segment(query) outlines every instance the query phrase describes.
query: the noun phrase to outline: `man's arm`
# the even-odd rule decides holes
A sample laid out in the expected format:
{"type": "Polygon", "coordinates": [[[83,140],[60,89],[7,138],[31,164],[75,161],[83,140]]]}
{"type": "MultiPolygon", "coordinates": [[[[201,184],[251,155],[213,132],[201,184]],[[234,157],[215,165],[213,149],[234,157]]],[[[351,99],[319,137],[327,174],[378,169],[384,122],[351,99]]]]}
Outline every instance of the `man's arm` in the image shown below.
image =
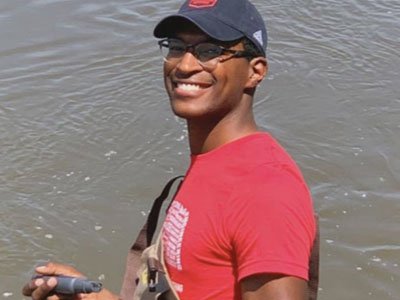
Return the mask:
{"type": "Polygon", "coordinates": [[[308,300],[308,289],[306,281],[297,277],[278,274],[257,274],[244,278],[241,283],[242,300],[308,300]]]}

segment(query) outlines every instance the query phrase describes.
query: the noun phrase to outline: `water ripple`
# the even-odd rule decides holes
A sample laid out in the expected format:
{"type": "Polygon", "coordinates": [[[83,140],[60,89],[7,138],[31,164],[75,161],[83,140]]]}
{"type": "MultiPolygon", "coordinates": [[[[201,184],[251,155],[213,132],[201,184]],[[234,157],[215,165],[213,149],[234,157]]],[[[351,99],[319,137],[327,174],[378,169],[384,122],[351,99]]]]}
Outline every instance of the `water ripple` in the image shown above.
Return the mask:
{"type": "MultiPolygon", "coordinates": [[[[123,267],[121,258],[129,246],[128,236],[140,226],[157,187],[170,176],[183,172],[188,160],[185,121],[172,117],[162,78],[162,64],[152,32],[153,26],[162,16],[177,11],[179,0],[138,0],[88,1],[42,0],[22,1],[17,0],[0,2],[0,39],[5,42],[0,44],[0,144],[0,220],[1,274],[0,290],[18,296],[22,279],[38,260],[57,259],[86,267],[90,275],[104,274],[112,288],[119,290],[117,275],[123,267]]],[[[400,263],[398,259],[399,202],[400,166],[398,155],[400,150],[398,45],[400,8],[397,0],[308,1],[292,0],[262,2],[255,0],[256,5],[267,20],[269,35],[268,56],[271,74],[257,90],[255,112],[261,127],[270,130],[297,160],[311,188],[316,208],[320,215],[322,239],[322,267],[321,296],[325,299],[395,299],[400,263]],[[353,286],[343,286],[343,282],[351,282],[353,286]]]]}

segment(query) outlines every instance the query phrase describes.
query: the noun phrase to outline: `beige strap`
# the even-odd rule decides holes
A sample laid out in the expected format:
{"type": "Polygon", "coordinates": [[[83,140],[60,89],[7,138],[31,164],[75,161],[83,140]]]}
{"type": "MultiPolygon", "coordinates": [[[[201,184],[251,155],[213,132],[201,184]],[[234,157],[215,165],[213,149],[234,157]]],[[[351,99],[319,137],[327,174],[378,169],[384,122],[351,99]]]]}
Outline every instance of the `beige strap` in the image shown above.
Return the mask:
{"type": "Polygon", "coordinates": [[[126,267],[123,282],[120,293],[120,298],[124,300],[129,300],[133,298],[138,281],[138,271],[142,263],[141,259],[143,251],[150,246],[155,231],[157,226],[159,214],[163,203],[167,199],[172,186],[175,181],[183,177],[184,176],[178,176],[171,179],[166,185],[159,196],[154,201],[146,222],[139,233],[128,254],[126,262],[126,267]]]}
{"type": "Polygon", "coordinates": [[[168,271],[164,261],[163,248],[162,236],[162,232],[161,231],[158,237],[156,242],[157,248],[157,259],[161,266],[162,271],[161,269],[159,276],[159,280],[162,281],[166,281],[162,283],[165,283],[169,288],[169,289],[162,293],[156,296],[156,300],[178,300],[180,299],[174,288],[174,286],[168,273],[168,271]]]}

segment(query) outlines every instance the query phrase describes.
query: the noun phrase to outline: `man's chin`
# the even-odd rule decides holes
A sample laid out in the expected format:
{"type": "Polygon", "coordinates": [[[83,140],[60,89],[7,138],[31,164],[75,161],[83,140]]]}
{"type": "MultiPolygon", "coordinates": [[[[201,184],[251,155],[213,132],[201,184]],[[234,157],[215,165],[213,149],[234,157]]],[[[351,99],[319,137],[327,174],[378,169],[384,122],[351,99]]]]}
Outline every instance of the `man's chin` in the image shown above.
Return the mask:
{"type": "Polygon", "coordinates": [[[175,115],[181,118],[188,120],[200,119],[204,118],[206,114],[203,110],[198,108],[190,107],[187,105],[183,105],[186,103],[177,103],[171,102],[171,108],[175,115]]]}

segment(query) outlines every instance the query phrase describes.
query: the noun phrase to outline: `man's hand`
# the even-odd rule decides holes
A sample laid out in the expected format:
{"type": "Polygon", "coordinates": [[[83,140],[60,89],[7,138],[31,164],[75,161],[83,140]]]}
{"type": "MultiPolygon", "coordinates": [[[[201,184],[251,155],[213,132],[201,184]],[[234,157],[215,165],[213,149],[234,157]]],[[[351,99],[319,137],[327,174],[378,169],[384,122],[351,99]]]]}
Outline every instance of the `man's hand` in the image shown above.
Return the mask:
{"type": "Polygon", "coordinates": [[[304,280],[296,277],[277,274],[257,274],[243,279],[241,282],[242,298],[244,300],[308,300],[308,291],[307,282],[304,280]]]}
{"type": "Polygon", "coordinates": [[[106,289],[102,289],[102,291],[98,293],[82,294],[70,295],[58,294],[54,294],[53,290],[57,284],[57,277],[55,276],[61,275],[75,277],[84,277],[84,275],[73,268],[69,266],[60,264],[52,263],[48,263],[47,265],[38,267],[35,270],[38,275],[53,276],[46,280],[39,278],[33,279],[29,282],[23,287],[22,292],[24,296],[30,296],[34,300],[46,300],[44,299],[53,300],[69,299],[74,300],[80,299],[95,300],[114,300],[118,299],[118,296],[114,295],[106,289]]]}

